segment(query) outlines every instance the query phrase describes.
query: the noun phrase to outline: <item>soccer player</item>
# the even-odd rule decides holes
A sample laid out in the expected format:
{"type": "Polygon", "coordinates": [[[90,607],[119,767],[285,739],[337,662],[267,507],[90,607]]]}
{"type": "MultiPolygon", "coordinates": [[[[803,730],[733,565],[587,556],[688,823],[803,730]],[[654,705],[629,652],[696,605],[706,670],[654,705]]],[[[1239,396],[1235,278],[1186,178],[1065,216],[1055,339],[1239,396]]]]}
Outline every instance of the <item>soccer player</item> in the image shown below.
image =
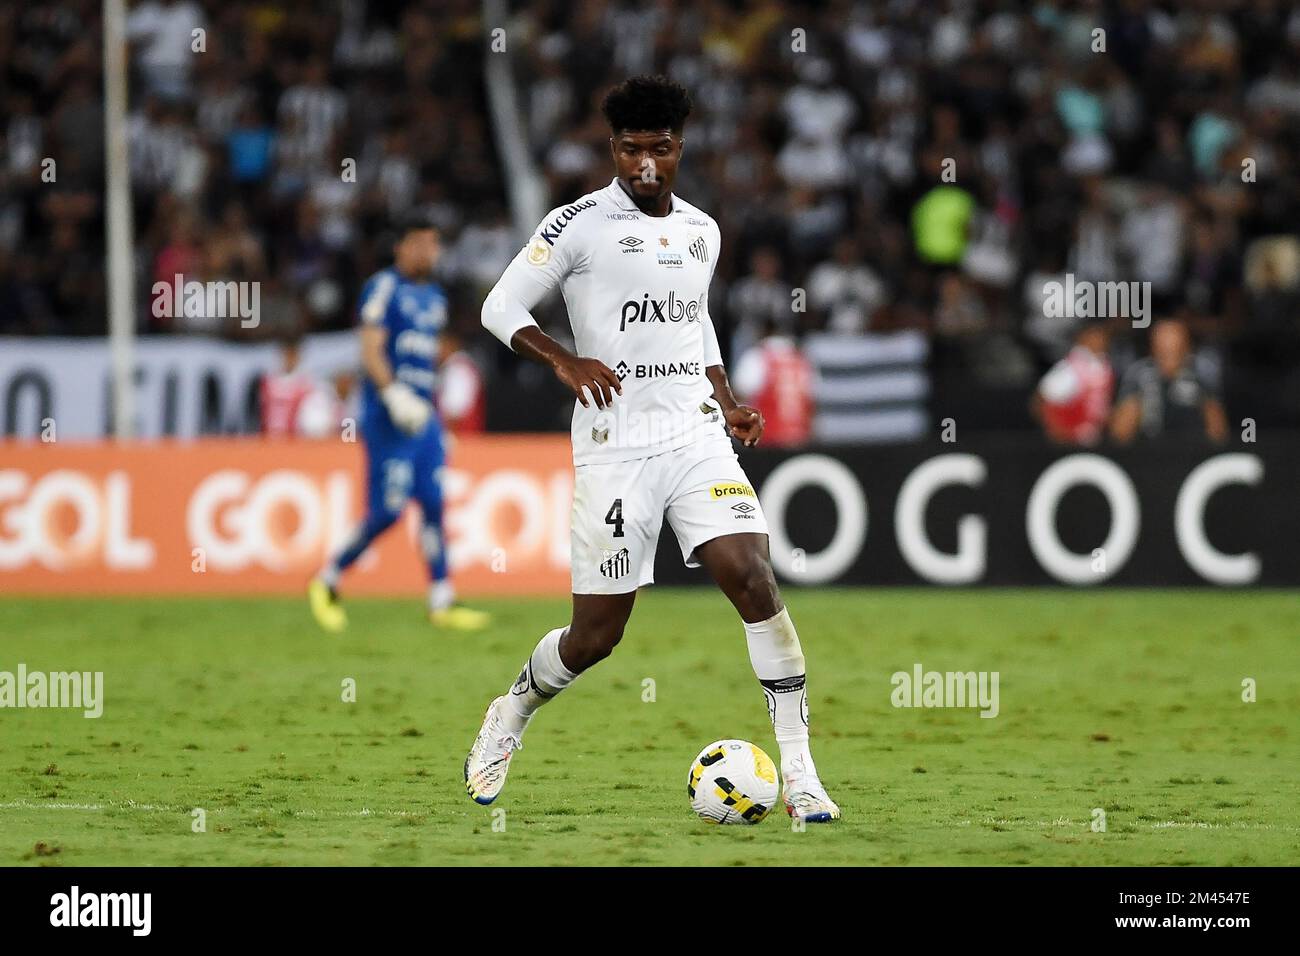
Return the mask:
{"type": "Polygon", "coordinates": [[[483,325],[516,353],[549,366],[576,397],[572,425],[575,478],[571,531],[572,621],[543,635],[511,689],[491,702],[464,766],[468,794],[480,804],[492,803],[504,786],[509,763],[536,711],[611,652],[622,636],[640,585],[652,584],[655,549],[664,517],[668,518],[687,566],[704,566],[742,617],[752,665],[765,695],[780,751],[786,809],[807,822],[829,822],[841,814],[820,781],[810,752],[804,658],[794,624],[780,596],[770,564],[765,516],[731,445],[731,436],[752,447],[763,433],[763,419],[755,409],[738,403],[732,393],[708,310],[708,291],[720,248],[720,229],[711,217],[671,192],[684,146],[683,127],[692,105],[687,91],[664,77],[631,77],[608,94],[603,103],[616,175],[609,185],[549,213],[488,296],[482,311],[483,325]],[[577,347],[575,355],[540,330],[529,311],[556,285],[561,285],[577,347]]]}
{"type": "Polygon", "coordinates": [[[375,274],[363,287],[360,302],[362,367],[365,374],[359,423],[368,458],[368,509],[364,520],[341,551],[331,559],[308,586],[309,602],[313,615],[323,629],[336,633],[346,628],[347,618],[338,596],[339,577],[401,515],[408,500],[414,496],[422,511],[421,548],[429,569],[428,615],[435,626],[471,630],[483,628],[490,622],[486,614],[457,604],[449,575],[443,520],[443,498],[440,481],[444,460],[443,436],[433,403],[438,334],[447,321],[446,295],[431,278],[440,253],[439,232],[429,223],[415,217],[404,224],[394,248],[394,265],[375,274]]]}

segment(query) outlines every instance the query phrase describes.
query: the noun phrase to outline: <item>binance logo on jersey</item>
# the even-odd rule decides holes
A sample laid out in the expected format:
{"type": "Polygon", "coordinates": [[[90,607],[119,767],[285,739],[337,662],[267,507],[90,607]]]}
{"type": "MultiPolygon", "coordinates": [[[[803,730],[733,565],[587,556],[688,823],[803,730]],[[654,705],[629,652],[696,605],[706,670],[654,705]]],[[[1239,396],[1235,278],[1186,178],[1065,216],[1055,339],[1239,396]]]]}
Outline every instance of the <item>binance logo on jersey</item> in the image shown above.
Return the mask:
{"type": "Polygon", "coordinates": [[[637,364],[629,367],[625,361],[620,360],[614,368],[615,375],[622,381],[632,374],[635,379],[648,379],[664,377],[685,376],[699,376],[701,372],[701,363],[696,361],[637,364]]]}
{"type": "Polygon", "coordinates": [[[711,488],[711,496],[716,499],[735,497],[754,497],[755,493],[751,486],[736,482],[714,484],[711,488]]]}
{"type": "Polygon", "coordinates": [[[674,290],[666,299],[655,300],[647,293],[643,295],[641,300],[628,300],[621,306],[620,331],[624,331],[631,323],[664,322],[694,322],[698,320],[707,292],[694,300],[686,300],[678,297],[674,290]]]}

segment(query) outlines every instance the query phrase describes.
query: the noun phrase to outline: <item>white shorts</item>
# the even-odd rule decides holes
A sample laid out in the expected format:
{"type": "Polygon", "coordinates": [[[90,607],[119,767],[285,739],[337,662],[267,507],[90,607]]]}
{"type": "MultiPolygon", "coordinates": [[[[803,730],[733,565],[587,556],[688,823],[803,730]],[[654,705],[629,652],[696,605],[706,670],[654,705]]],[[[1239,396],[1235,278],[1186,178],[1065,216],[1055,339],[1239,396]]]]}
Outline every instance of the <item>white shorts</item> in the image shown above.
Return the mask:
{"type": "Polygon", "coordinates": [[[653,582],[653,566],[663,518],[667,516],[688,567],[699,567],[694,548],[712,539],[734,533],[767,533],[766,522],[757,497],[727,439],[705,439],[671,452],[633,460],[576,466],[571,531],[571,569],[573,594],[624,594],[653,582]]]}

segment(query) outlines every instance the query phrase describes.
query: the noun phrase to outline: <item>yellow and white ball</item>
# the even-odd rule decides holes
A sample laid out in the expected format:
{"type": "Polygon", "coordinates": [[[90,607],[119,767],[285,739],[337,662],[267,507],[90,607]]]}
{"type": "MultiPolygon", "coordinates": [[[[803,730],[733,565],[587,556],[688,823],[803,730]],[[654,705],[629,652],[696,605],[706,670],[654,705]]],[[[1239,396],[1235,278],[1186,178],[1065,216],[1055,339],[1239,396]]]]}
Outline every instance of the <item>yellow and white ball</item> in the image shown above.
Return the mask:
{"type": "Polygon", "coordinates": [[[762,821],[776,804],[780,794],[780,785],[775,765],[769,756],[758,746],[743,740],[725,739],[709,744],[691,764],[687,788],[693,811],[706,822],[716,824],[756,824],[762,821]]]}

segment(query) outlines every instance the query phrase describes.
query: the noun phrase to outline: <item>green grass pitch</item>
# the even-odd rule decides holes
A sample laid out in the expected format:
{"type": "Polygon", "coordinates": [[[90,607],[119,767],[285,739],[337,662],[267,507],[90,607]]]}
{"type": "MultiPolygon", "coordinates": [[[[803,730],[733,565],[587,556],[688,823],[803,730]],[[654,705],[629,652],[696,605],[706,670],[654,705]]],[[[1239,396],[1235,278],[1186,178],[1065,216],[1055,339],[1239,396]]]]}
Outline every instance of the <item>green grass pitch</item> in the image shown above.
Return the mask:
{"type": "Polygon", "coordinates": [[[737,617],[716,591],[651,589],[644,592],[620,649],[536,717],[497,805],[479,808],[463,792],[462,763],[487,701],[508,687],[541,633],[568,620],[563,599],[483,602],[497,617],[492,630],[478,635],[435,633],[425,625],[417,601],[352,600],[350,630],[340,638],[317,632],[302,601],[283,599],[0,599],[0,671],[103,670],[105,711],[97,720],[66,710],[0,709],[0,865],[879,864],[1197,865],[1294,864],[1300,857],[1300,602],[1294,592],[790,590],[786,594],[808,658],[814,753],[844,820],[797,833],[779,809],[757,827],[709,827],[690,813],[685,790],[688,765],[704,744],[721,737],[744,737],[777,754],[737,617]],[[1000,715],[983,720],[975,710],[894,708],[890,675],[920,662],[926,670],[1000,672],[1000,715]],[[1243,678],[1257,681],[1257,702],[1242,701],[1243,678]],[[342,701],[344,679],[356,681],[356,702],[342,701]],[[193,832],[194,807],[205,812],[206,832],[193,832]],[[1093,831],[1094,807],[1105,811],[1106,832],[1093,831]]]}

